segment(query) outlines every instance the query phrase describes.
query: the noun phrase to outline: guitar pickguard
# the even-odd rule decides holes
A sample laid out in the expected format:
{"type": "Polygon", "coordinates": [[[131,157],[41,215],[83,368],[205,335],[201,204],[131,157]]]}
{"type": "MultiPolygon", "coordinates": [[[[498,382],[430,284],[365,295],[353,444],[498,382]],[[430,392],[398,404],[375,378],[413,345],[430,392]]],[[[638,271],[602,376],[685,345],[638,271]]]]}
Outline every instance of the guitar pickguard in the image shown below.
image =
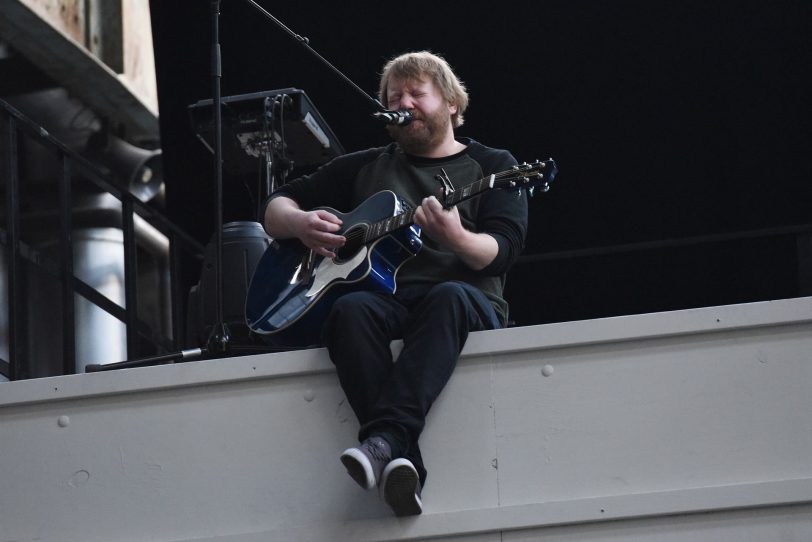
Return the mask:
{"type": "Polygon", "coordinates": [[[354,270],[356,270],[367,257],[368,249],[365,245],[353,258],[338,264],[332,260],[325,258],[319,263],[314,272],[313,282],[304,295],[307,299],[318,295],[321,291],[335,281],[351,282],[346,280],[354,270]]]}

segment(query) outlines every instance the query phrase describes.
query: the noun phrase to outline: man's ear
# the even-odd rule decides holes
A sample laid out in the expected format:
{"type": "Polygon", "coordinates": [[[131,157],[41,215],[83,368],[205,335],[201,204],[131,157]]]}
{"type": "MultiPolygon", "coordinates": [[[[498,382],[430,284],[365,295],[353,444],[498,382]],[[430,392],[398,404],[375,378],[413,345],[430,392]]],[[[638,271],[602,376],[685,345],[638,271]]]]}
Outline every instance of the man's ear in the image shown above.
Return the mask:
{"type": "Polygon", "coordinates": [[[449,113],[452,114],[452,115],[457,113],[458,112],[458,108],[456,104],[450,104],[448,105],[449,113]]]}

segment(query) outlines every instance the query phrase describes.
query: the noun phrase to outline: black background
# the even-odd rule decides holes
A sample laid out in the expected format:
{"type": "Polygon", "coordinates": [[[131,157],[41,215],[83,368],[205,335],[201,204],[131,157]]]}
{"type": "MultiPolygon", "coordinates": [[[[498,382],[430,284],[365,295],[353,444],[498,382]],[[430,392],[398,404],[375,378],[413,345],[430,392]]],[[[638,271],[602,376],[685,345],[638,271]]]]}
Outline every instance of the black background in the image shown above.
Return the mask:
{"type": "MultiPolygon", "coordinates": [[[[799,254],[795,227],[812,223],[810,97],[812,3],[804,0],[773,2],[532,1],[397,3],[367,2],[272,2],[258,2],[362,88],[374,95],[380,69],[387,59],[404,51],[428,49],[444,56],[468,86],[472,101],[459,133],[492,146],[510,149],[520,162],[555,157],[561,171],[551,191],[531,199],[531,221],[526,252],[509,277],[507,294],[516,323],[522,325],[807,295],[809,261],[799,254]]],[[[212,157],[195,138],[185,107],[197,100],[211,98],[211,14],[209,1],[151,2],[169,215],[204,242],[215,232],[212,157]]],[[[388,142],[384,129],[369,116],[371,104],[293,39],[243,0],[221,1],[222,96],[289,87],[304,88],[348,152],[388,142]]],[[[225,177],[224,220],[255,220],[256,178],[225,177]]],[[[195,281],[200,270],[189,267],[187,281],[195,281]]]]}

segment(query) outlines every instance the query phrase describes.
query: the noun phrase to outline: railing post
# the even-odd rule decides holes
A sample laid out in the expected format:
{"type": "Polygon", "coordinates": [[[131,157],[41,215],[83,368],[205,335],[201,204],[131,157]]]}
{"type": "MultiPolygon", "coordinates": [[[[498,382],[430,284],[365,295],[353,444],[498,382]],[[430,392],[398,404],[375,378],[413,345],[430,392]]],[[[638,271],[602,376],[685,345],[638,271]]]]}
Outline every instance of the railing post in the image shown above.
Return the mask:
{"type": "Polygon", "coordinates": [[[172,318],[172,341],[174,349],[182,349],[186,347],[186,329],[183,306],[183,293],[180,289],[181,249],[177,236],[174,232],[169,232],[170,252],[169,256],[170,274],[170,290],[172,318]]]}
{"type": "Polygon", "coordinates": [[[73,283],[74,276],[72,230],[72,204],[71,165],[69,157],[60,151],[60,157],[62,165],[62,175],[60,180],[59,193],[60,249],[60,275],[62,307],[63,368],[63,374],[74,374],[76,370],[76,359],[75,302],[73,283]]]}
{"type": "Polygon", "coordinates": [[[16,380],[28,378],[30,373],[25,350],[25,318],[22,294],[22,280],[20,251],[19,190],[18,149],[18,138],[16,122],[12,116],[4,115],[0,122],[2,133],[0,137],[0,147],[6,158],[2,173],[5,179],[6,219],[6,271],[8,295],[9,380],[16,380]]]}
{"type": "Polygon", "coordinates": [[[127,359],[136,359],[139,355],[139,349],[137,291],[137,250],[135,238],[133,198],[128,194],[122,194],[122,220],[124,247],[125,299],[126,309],[125,314],[127,353],[127,359]]]}
{"type": "Polygon", "coordinates": [[[808,231],[804,231],[799,233],[796,238],[798,266],[798,294],[801,296],[808,296],[812,295],[812,232],[808,231]]]}

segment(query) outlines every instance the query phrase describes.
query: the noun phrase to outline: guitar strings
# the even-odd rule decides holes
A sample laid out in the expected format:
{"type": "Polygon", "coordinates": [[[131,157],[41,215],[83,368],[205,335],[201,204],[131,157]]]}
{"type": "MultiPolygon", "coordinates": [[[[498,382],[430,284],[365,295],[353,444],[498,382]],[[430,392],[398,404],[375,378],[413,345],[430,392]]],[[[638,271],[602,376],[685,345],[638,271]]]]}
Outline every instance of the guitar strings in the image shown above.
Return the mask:
{"type": "MultiPolygon", "coordinates": [[[[414,214],[413,209],[402,213],[382,220],[372,224],[371,227],[354,229],[345,235],[348,242],[353,243],[360,240],[364,243],[368,242],[374,237],[379,237],[391,232],[395,226],[401,226],[412,222],[414,214]],[[378,234],[373,233],[380,231],[378,234]]],[[[523,173],[529,173],[529,172],[518,170],[506,170],[493,175],[494,179],[515,178],[524,177],[523,173]]],[[[482,192],[481,187],[489,181],[491,177],[489,176],[480,179],[463,188],[477,187],[476,193],[482,192]]],[[[461,192],[454,192],[448,196],[453,205],[462,200],[464,196],[461,192]]]]}

